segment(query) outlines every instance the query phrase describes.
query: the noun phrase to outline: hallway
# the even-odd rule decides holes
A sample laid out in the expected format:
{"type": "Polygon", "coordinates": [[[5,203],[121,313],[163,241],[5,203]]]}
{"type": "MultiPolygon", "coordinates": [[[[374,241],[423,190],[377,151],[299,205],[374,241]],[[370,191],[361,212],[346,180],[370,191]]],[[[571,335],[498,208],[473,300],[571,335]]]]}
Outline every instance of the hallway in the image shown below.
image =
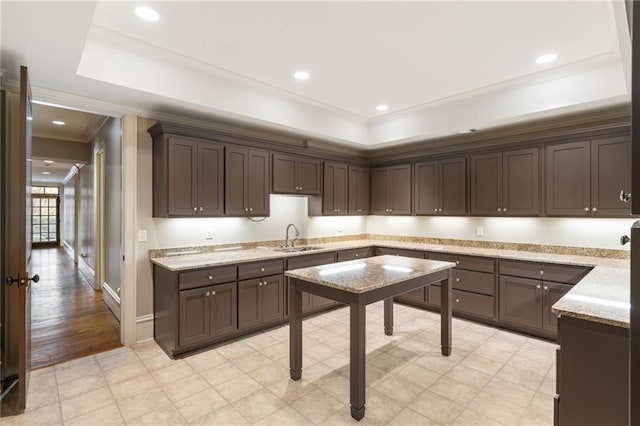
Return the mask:
{"type": "Polygon", "coordinates": [[[120,347],[120,324],[103,302],[101,292],[95,292],[73,262],[72,258],[61,247],[52,248],[32,249],[31,271],[40,275],[40,282],[31,285],[32,347],[31,369],[35,369],[55,364],[120,347]]]}

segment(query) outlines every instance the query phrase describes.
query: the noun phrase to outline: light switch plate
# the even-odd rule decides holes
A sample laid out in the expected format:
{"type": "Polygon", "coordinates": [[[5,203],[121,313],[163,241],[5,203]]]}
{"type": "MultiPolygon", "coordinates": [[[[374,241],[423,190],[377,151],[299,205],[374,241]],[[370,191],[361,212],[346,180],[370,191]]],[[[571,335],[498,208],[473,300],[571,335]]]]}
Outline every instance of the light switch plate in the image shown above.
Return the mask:
{"type": "Polygon", "coordinates": [[[210,228],[206,230],[205,238],[209,240],[213,239],[214,238],[213,233],[213,229],[210,228]]]}
{"type": "Polygon", "coordinates": [[[484,230],[483,226],[478,226],[476,232],[477,236],[484,236],[484,230]]]}
{"type": "Polygon", "coordinates": [[[147,240],[147,230],[145,229],[140,229],[142,230],[138,230],[138,242],[146,242],[147,240]]]}

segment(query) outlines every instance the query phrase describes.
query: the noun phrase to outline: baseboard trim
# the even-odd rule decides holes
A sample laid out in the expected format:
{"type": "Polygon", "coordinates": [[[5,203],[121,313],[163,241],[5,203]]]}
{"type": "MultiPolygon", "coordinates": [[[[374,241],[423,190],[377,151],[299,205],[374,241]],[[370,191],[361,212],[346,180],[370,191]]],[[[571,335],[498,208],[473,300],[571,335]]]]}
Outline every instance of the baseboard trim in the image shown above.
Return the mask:
{"type": "Polygon", "coordinates": [[[105,282],[102,286],[103,294],[103,300],[107,307],[109,308],[119,322],[121,319],[121,311],[120,298],[117,293],[111,288],[109,284],[105,282]]]}
{"type": "Polygon", "coordinates": [[[136,319],[136,341],[141,342],[153,339],[154,315],[149,313],[148,315],[138,316],[136,319]]]}
{"type": "Polygon", "coordinates": [[[78,268],[81,273],[89,283],[91,286],[95,288],[95,271],[81,258],[78,262],[78,268]]]}
{"type": "Polygon", "coordinates": [[[62,242],[62,246],[66,253],[75,261],[75,255],[74,250],[64,239],[62,242]]]}

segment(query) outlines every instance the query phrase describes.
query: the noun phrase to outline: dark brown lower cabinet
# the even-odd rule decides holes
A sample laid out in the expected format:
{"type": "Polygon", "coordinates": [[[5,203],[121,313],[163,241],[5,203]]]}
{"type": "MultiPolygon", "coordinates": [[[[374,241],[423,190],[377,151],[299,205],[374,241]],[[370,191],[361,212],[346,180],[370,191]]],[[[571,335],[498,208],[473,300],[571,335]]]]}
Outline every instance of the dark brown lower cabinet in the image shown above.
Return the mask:
{"type": "Polygon", "coordinates": [[[554,412],[555,425],[571,426],[594,425],[629,425],[629,329],[608,325],[571,317],[561,316],[559,320],[558,339],[556,392],[554,412]]]}
{"type": "MultiPolygon", "coordinates": [[[[336,261],[336,252],[330,252],[326,253],[318,253],[300,256],[291,257],[286,259],[286,270],[291,270],[333,263],[336,261]]],[[[303,293],[303,298],[302,309],[304,313],[316,312],[333,306],[337,306],[338,302],[315,295],[311,295],[307,293],[303,293]]],[[[286,303],[288,316],[288,279],[287,282],[287,296],[286,303]]]]}
{"type": "Polygon", "coordinates": [[[354,260],[371,257],[374,256],[374,251],[373,247],[367,247],[365,248],[351,249],[339,251],[337,254],[337,260],[338,262],[354,260]]]}
{"type": "Polygon", "coordinates": [[[201,288],[180,291],[179,300],[179,347],[185,347],[192,346],[232,334],[237,331],[237,303],[236,282],[201,288]]]}
{"type": "Polygon", "coordinates": [[[255,327],[267,323],[278,321],[284,319],[284,295],[283,276],[280,274],[261,278],[255,278],[238,282],[238,328],[242,330],[255,327]]]}

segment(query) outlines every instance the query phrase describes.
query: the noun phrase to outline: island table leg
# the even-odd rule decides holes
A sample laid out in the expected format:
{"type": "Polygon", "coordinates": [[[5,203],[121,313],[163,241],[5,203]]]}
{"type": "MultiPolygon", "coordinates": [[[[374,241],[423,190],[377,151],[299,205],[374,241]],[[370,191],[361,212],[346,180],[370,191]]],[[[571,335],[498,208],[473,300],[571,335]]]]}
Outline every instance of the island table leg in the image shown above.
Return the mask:
{"type": "Polygon", "coordinates": [[[352,303],[350,306],[350,395],[351,415],[354,419],[359,421],[364,417],[365,409],[365,393],[366,381],[365,377],[366,369],[366,347],[365,343],[366,333],[366,305],[358,303],[352,303]]]}
{"type": "Polygon", "coordinates": [[[452,344],[452,286],[452,274],[451,269],[449,269],[448,278],[441,282],[441,351],[443,355],[448,356],[451,354],[452,344]]]}
{"type": "Polygon", "coordinates": [[[393,298],[384,299],[384,321],[385,335],[389,336],[393,335],[393,330],[394,320],[393,316],[394,312],[393,298]]]}
{"type": "Polygon", "coordinates": [[[295,280],[292,279],[289,287],[290,331],[290,377],[294,380],[298,380],[301,378],[302,370],[302,293],[295,284],[295,280]]]}

